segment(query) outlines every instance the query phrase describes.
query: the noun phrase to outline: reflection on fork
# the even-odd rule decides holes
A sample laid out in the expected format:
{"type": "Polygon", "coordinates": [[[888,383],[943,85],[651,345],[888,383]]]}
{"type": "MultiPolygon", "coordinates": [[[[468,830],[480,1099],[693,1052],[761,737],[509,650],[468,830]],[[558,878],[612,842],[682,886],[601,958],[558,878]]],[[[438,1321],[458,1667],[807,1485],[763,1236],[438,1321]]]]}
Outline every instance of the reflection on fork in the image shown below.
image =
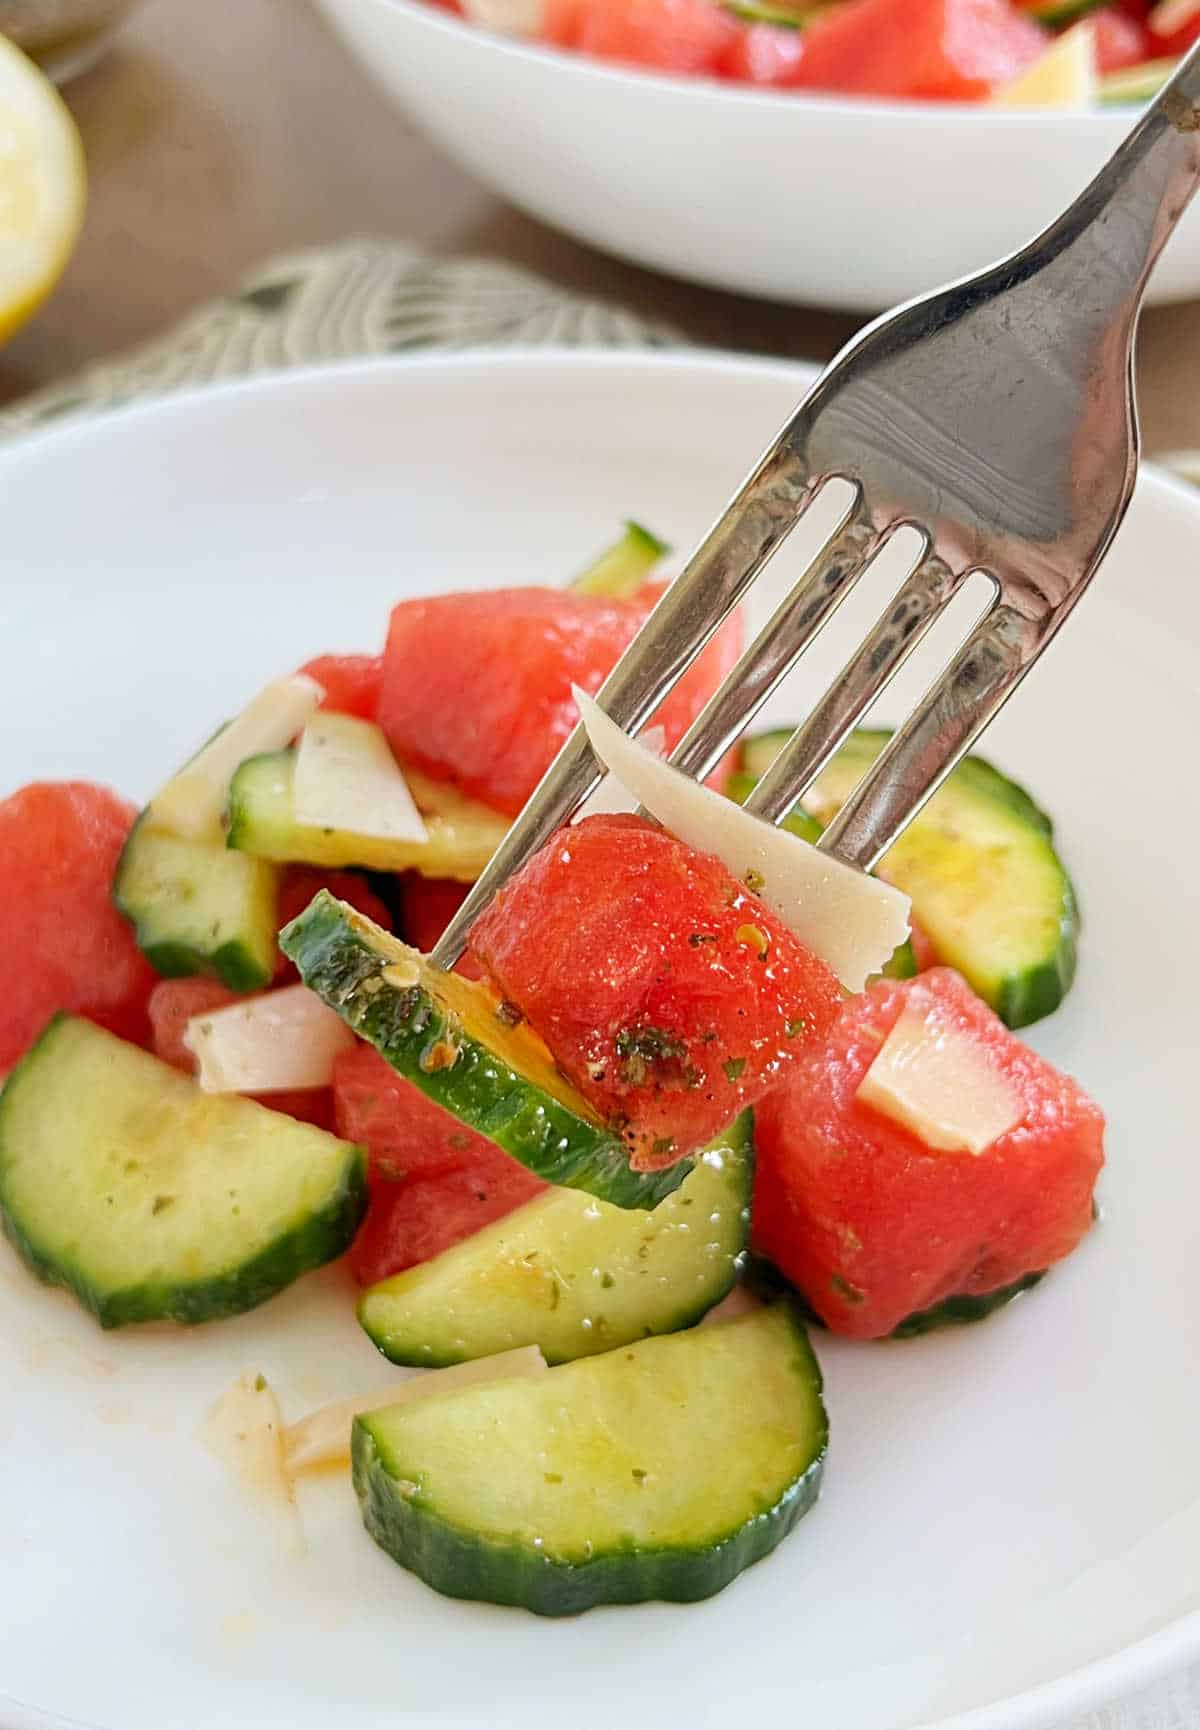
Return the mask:
{"type": "MultiPolygon", "coordinates": [[[[993,585],[990,604],[950,663],[848,798],[818,845],[864,871],[877,861],[984,729],[1060,628],[1094,576],[1125,514],[1136,475],[1138,436],[1132,381],[1133,335],[1149,271],[1200,180],[1200,48],[1193,50],[1098,177],[1040,238],[1010,259],[887,315],[860,333],[823,374],[653,612],[597,694],[601,706],[627,731],[642,725],[749,588],[796,523],[835,479],[846,484],[846,500],[827,541],[681,741],[670,761],[695,777],[707,775],[799,658],[881,549],[905,527],[920,538],[914,565],[881,619],[754,789],[747,809],[776,823],[806,790],[972,572],[983,572],[993,585]]],[[[603,773],[581,728],[575,730],[433,953],[439,966],[454,965],[474,921],[504,883],[574,811],[603,773]]]]}

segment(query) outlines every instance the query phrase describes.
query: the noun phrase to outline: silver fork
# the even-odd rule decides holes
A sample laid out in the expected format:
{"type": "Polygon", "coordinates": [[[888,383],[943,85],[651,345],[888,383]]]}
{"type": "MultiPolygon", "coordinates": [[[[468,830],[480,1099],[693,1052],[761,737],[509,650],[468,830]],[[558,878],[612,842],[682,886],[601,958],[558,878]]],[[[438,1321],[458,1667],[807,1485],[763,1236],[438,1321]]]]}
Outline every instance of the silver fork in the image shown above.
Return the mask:
{"type": "MultiPolygon", "coordinates": [[[[1055,635],[1092,580],[1125,514],[1135,481],[1139,440],[1132,377],[1133,338],[1147,277],[1200,181],[1200,52],[1191,51],[1094,182],[1036,241],[993,267],[901,307],[864,328],[828,367],[645,623],[599,691],[598,702],[626,731],[640,728],[737,603],[822,488],[835,476],[850,483],[850,497],[832,535],[677,746],[670,762],[698,779],[710,772],[901,524],[921,535],[915,564],[885,613],[756,786],[746,808],[777,824],[810,785],[971,572],[991,578],[991,602],[964,644],[850,795],[818,845],[864,871],[875,864],[987,725],[1055,635]]],[[[510,877],[571,815],[604,774],[580,726],[568,740],[432,954],[442,968],[457,961],[475,920],[510,877]]]]}

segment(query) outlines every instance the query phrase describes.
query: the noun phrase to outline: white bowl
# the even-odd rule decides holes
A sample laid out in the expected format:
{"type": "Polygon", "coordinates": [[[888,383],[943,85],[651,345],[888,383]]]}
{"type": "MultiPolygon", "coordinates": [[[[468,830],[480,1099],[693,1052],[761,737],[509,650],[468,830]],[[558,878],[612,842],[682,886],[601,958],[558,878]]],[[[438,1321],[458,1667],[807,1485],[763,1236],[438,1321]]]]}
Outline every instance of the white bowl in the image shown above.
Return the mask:
{"type": "MultiPolygon", "coordinates": [[[[290,1421],[323,1401],[379,1386],[379,1355],[358,1326],[341,1269],[311,1276],[255,1312],[211,1327],[100,1330],[63,1294],[37,1284],[0,1240],[0,1723],[8,1730],[517,1730],[774,1726],[781,1730],[1061,1730],[1096,1704],[1200,1653],[1200,1180],[1190,1068],[1200,1041],[1194,744],[1200,729],[1200,506],[1192,493],[1145,474],[1108,565],[1051,654],[988,734],[987,752],[1046,802],[1087,914],[1079,981],[1058,1014],[1030,1030],[1036,1048],[1086,1080],[1110,1116],[1103,1224],[1035,1291],[981,1326],[877,1346],[817,1336],[833,1430],[825,1493],[794,1537],[710,1603],[601,1610],[564,1624],[436,1596],[367,1541],[344,1475],[303,1486],[304,1555],[204,1452],[198,1431],[211,1401],[244,1368],[267,1373],[290,1421]]],[[[564,580],[625,514],[643,518],[685,551],[802,392],[796,369],[700,357],[604,357],[547,353],[357,365],[240,384],[61,427],[0,455],[7,582],[0,586],[0,796],[31,776],[94,776],[141,797],[260,681],[318,651],[377,645],[396,597],[443,588],[564,580]]],[[[824,638],[774,715],[796,714],[838,656],[824,638]]],[[[802,560],[791,542],[766,573],[802,560]]]]}
{"type": "MultiPolygon", "coordinates": [[[[706,80],[662,77],[504,40],[415,0],[316,0],[369,69],[449,155],[520,208],[608,252],[710,286],[783,300],[860,310],[881,308],[987,264],[1028,241],[1085,185],[1131,126],[1132,110],[1069,113],[1005,112],[961,105],[869,102],[752,90],[706,80]]],[[[1181,300],[1200,291],[1200,207],[1177,233],[1152,282],[1151,301],[1181,300]]]]}

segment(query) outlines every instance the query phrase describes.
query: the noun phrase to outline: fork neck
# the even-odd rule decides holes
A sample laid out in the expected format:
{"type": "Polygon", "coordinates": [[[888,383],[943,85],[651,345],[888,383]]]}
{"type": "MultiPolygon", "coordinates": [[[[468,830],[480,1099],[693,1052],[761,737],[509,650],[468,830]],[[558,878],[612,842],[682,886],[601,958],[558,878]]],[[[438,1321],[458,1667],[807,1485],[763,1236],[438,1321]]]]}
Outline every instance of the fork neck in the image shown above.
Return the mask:
{"type": "Polygon", "coordinates": [[[1104,305],[1112,315],[1124,307],[1131,328],[1151,269],[1200,184],[1200,43],[1191,50],[1100,173],[1028,253],[1051,251],[1052,259],[1045,269],[1059,275],[1067,291],[1104,305]]]}

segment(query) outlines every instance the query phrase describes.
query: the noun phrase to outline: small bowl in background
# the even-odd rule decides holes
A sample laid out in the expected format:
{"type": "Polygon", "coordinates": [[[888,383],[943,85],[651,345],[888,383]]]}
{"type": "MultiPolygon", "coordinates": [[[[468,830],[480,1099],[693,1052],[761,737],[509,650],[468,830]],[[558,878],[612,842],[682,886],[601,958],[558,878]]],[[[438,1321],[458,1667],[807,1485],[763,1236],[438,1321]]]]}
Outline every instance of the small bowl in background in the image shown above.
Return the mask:
{"type": "Polygon", "coordinates": [[[117,26],[134,7],[138,0],[0,0],[0,31],[34,59],[59,83],[87,69],[103,54],[117,26]]]}
{"type": "MultiPolygon", "coordinates": [[[[1138,118],[1134,108],[1069,112],[1007,109],[943,102],[871,101],[660,75],[493,35],[421,0],[316,0],[364,65],[435,142],[483,182],[527,212],[609,253],[707,286],[794,303],[872,312],[982,267],[1031,240],[1088,183],[1138,118]]],[[[1148,299],[1159,303],[1200,295],[1200,202],[1185,219],[1152,277],[1148,299]]]]}

